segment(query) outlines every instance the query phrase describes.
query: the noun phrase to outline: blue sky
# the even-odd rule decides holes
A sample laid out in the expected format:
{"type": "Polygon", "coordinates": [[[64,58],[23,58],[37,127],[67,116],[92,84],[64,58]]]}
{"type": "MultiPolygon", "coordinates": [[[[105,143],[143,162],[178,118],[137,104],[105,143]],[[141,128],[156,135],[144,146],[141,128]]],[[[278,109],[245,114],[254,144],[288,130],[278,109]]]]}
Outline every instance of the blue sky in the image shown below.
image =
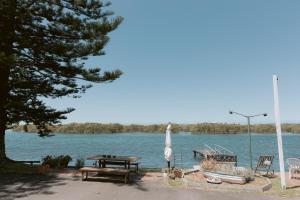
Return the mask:
{"type": "Polygon", "coordinates": [[[105,50],[107,55],[91,58],[88,63],[91,66],[98,66],[107,70],[119,68],[124,72],[123,76],[115,82],[108,84],[96,85],[91,89],[80,99],[64,98],[48,103],[56,108],[73,107],[77,110],[68,115],[68,119],[63,123],[74,122],[100,122],[137,123],[144,124],[173,122],[180,123],[213,122],[243,123],[245,119],[227,114],[230,109],[247,114],[254,114],[264,112],[270,113],[268,118],[255,118],[254,123],[270,123],[274,121],[272,81],[272,75],[277,74],[280,79],[280,91],[282,122],[299,122],[300,104],[300,1],[256,0],[247,1],[237,0],[189,0],[185,1],[169,0],[113,0],[110,8],[118,15],[125,17],[124,23],[116,31],[111,34],[111,40],[105,50]]]}

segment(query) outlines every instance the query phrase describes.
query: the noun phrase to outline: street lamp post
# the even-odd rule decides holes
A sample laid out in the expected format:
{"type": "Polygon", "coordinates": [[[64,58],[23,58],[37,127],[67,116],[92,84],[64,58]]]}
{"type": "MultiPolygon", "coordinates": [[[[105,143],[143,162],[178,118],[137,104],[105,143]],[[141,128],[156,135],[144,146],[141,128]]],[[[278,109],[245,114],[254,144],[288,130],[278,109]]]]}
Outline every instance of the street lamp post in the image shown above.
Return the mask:
{"type": "Polygon", "coordinates": [[[252,160],[252,140],[251,136],[250,123],[250,119],[257,116],[262,116],[266,117],[267,115],[267,113],[260,114],[254,115],[245,115],[237,112],[231,111],[229,111],[229,114],[236,114],[241,116],[247,118],[248,125],[248,129],[249,143],[249,160],[250,168],[253,169],[252,160]]]}

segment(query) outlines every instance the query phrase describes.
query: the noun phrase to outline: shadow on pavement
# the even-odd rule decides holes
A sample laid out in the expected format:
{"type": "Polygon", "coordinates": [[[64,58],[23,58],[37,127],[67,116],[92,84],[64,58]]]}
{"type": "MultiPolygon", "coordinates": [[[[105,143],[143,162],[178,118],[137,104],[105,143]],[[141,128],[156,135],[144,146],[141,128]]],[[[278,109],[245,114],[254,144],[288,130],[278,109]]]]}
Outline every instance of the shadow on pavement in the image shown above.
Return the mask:
{"type": "Polygon", "coordinates": [[[54,186],[65,185],[64,180],[66,179],[58,177],[54,175],[30,175],[8,174],[0,174],[0,199],[7,200],[12,200],[18,198],[25,197],[36,194],[44,194],[48,195],[55,194],[49,189],[54,186]]]}
{"type": "Polygon", "coordinates": [[[90,177],[88,180],[81,182],[81,175],[54,175],[56,174],[48,175],[31,175],[9,174],[0,174],[0,200],[13,200],[17,198],[27,197],[38,194],[49,195],[55,194],[54,190],[51,190],[52,187],[57,186],[62,186],[66,185],[71,182],[76,181],[80,182],[84,186],[86,182],[108,182],[113,184],[119,187],[131,187],[144,192],[148,191],[147,186],[146,188],[143,180],[144,174],[138,174],[140,175],[133,174],[131,175],[129,184],[125,184],[123,180],[120,180],[120,177],[115,177],[115,179],[111,177],[99,177],[95,175],[90,177]]]}
{"type": "Polygon", "coordinates": [[[95,174],[91,175],[90,176],[89,178],[84,180],[83,182],[95,182],[112,183],[120,187],[124,186],[128,186],[133,187],[139,190],[147,192],[149,190],[145,187],[144,186],[142,181],[141,180],[144,176],[146,174],[140,173],[142,174],[131,174],[130,177],[129,183],[125,184],[123,178],[119,176],[104,176],[95,174]]]}

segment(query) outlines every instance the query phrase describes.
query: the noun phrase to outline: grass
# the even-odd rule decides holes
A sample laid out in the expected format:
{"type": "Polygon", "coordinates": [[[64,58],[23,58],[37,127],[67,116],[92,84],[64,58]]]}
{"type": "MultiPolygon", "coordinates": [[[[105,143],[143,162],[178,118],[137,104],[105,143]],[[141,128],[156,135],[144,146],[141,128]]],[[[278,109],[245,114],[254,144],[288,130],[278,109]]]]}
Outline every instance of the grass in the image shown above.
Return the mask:
{"type": "Polygon", "coordinates": [[[140,167],[139,172],[142,173],[157,172],[162,172],[162,169],[160,168],[141,168],[140,167]]]}
{"type": "Polygon", "coordinates": [[[16,163],[9,161],[5,161],[0,164],[0,174],[39,174],[39,166],[32,166],[27,164],[21,163],[16,163]]]}
{"type": "Polygon", "coordinates": [[[184,185],[183,180],[178,178],[174,179],[175,180],[171,179],[168,179],[168,182],[169,186],[174,187],[183,187],[184,185]]]}
{"type": "Polygon", "coordinates": [[[296,186],[287,186],[286,190],[281,190],[280,178],[279,177],[275,177],[277,178],[270,179],[272,183],[272,188],[268,191],[265,193],[268,194],[284,197],[299,197],[300,195],[300,181],[299,179],[299,184],[296,186]]]}

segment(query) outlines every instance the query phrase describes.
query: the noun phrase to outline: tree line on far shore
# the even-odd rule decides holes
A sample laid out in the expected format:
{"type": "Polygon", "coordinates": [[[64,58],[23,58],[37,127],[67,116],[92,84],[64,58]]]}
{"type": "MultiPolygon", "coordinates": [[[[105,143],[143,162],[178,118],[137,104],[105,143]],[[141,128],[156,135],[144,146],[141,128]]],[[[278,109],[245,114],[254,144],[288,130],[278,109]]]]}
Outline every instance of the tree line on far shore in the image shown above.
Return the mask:
{"type": "MultiPolygon", "coordinates": [[[[133,124],[129,125],[124,125],[116,123],[107,124],[97,123],[69,123],[71,124],[66,124],[54,126],[48,128],[54,133],[86,134],[119,133],[164,133],[166,130],[166,124],[142,125],[133,124]]],[[[185,132],[189,132],[195,134],[232,134],[247,133],[248,129],[247,125],[236,124],[218,123],[201,123],[197,124],[172,124],[172,133],[185,132]]],[[[275,133],[276,131],[274,124],[258,124],[256,125],[251,125],[251,132],[256,133],[275,133]]],[[[300,124],[282,124],[282,132],[293,133],[300,133],[300,124]]],[[[13,129],[14,131],[21,132],[34,132],[32,133],[39,132],[34,125],[28,125],[26,126],[19,126],[13,129]]]]}

